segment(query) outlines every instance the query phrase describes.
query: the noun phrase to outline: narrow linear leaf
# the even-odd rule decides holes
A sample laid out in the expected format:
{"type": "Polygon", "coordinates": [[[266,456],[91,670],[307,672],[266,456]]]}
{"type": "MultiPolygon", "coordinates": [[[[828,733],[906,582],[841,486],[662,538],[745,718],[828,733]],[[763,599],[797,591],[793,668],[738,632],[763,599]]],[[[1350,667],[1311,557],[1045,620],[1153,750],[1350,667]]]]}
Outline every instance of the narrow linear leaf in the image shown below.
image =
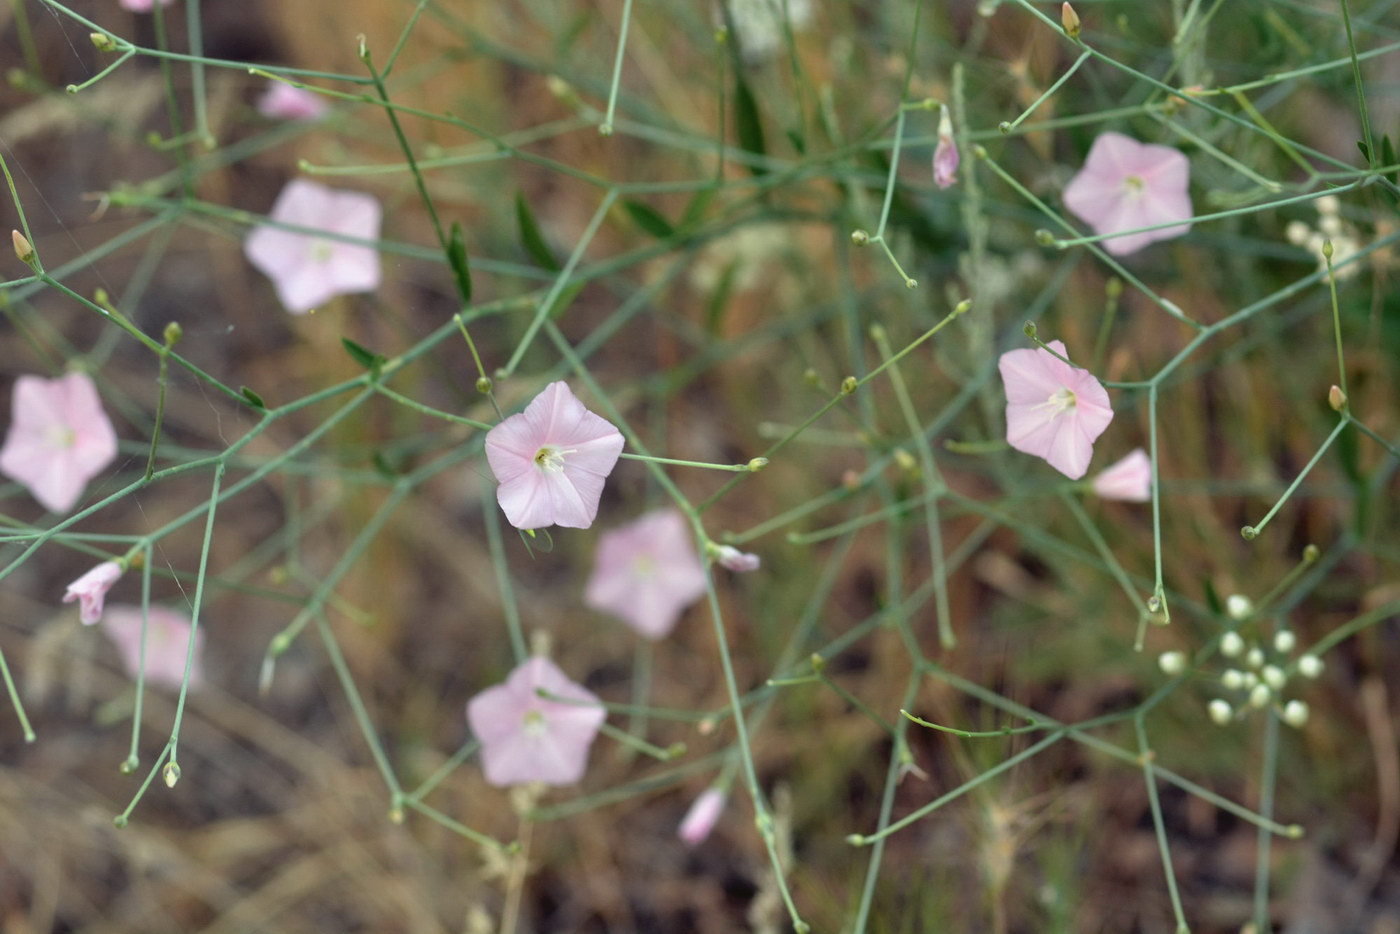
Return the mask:
{"type": "Polygon", "coordinates": [[[375,353],[347,338],[342,337],[342,344],[350,357],[367,370],[377,379],[385,358],[375,353]]]}
{"type": "Polygon", "coordinates": [[[240,386],[240,393],[249,404],[253,407],[260,410],[266,410],[267,407],[263,399],[257,392],[246,386],[240,386]]]}
{"type": "Polygon", "coordinates": [[[534,215],[522,193],[517,193],[515,205],[517,218],[522,245],[527,253],[541,266],[552,271],[557,271],[562,267],[546,243],[534,215]]]}
{"type": "MultiPolygon", "coordinates": [[[[759,156],[766,155],[766,145],[761,120],[756,101],[746,81],[740,73],[735,74],[734,107],[736,130],[739,143],[744,150],[759,156]]],[[[752,175],[765,175],[767,171],[763,166],[754,164],[749,167],[752,175]]]]}
{"type": "Polygon", "coordinates": [[[451,230],[447,258],[452,269],[461,301],[464,306],[470,304],[472,293],[472,282],[460,224],[454,221],[451,230]]]}
{"type": "Polygon", "coordinates": [[[641,229],[655,237],[662,240],[670,238],[675,231],[669,221],[653,208],[643,202],[632,200],[625,200],[622,205],[631,218],[641,229]]]}
{"type": "Polygon", "coordinates": [[[715,195],[716,187],[708,187],[696,192],[686,207],[678,224],[681,229],[687,229],[697,224],[703,217],[705,212],[715,195]]]}

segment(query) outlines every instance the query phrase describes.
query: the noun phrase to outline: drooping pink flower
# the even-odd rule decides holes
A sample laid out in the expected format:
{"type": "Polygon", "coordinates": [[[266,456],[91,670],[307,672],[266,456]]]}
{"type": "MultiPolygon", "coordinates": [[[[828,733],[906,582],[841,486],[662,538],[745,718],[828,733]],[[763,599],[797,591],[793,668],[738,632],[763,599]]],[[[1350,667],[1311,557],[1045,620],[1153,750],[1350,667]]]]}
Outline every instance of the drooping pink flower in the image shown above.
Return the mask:
{"type": "Polygon", "coordinates": [[[933,157],[933,172],[935,184],[941,189],[946,189],[956,183],[956,172],[960,162],[960,156],[954,138],[950,115],[946,105],[941,105],[938,132],[938,140],[933,157]]]}
{"type": "Polygon", "coordinates": [[[725,545],[713,546],[713,554],[716,561],[722,566],[731,571],[738,573],[757,571],[761,565],[761,560],[758,555],[741,551],[733,546],[725,545]]]}
{"type": "Polygon", "coordinates": [[[706,592],[706,577],[693,543],[693,535],[684,517],[672,508],[647,513],[631,523],[604,533],[598,543],[593,571],[586,587],[585,602],[588,607],[618,616],[646,639],[658,640],[669,634],[685,609],[706,592]]]}
{"type": "MultiPolygon", "coordinates": [[[[1064,196],[1066,206],[1100,235],[1189,220],[1193,213],[1189,193],[1189,161],[1185,155],[1171,147],[1140,143],[1120,133],[1106,132],[1096,138],[1080,171],[1067,186],[1064,196]]],[[[1189,222],[1156,230],[1114,237],[1103,242],[1105,249],[1116,255],[1131,254],[1153,242],[1177,237],[1189,232],[1189,222]]]]}
{"type": "Polygon", "coordinates": [[[1151,460],[1143,449],[1137,448],[1123,458],[1101,471],[1092,481],[1092,489],[1100,498],[1132,502],[1147,502],[1151,495],[1152,468],[1151,460]]]}
{"type": "MultiPolygon", "coordinates": [[[[304,313],[338,295],[372,291],[380,285],[381,273],[378,252],[372,245],[346,242],[307,232],[296,232],[265,224],[257,226],[245,240],[245,252],[250,262],[272,280],[283,306],[292,313],[304,313]]],[[[362,192],[334,190],[308,180],[294,179],[282,189],[268,218],[277,223],[370,242],[378,238],[381,224],[381,207],[375,198],[362,192]]]]}
{"type": "Polygon", "coordinates": [[[497,499],[509,522],[519,529],[538,529],[552,525],[583,529],[593,525],[605,480],[612,470],[626,441],[614,425],[586,409],[562,380],[549,384],[523,411],[502,421],[488,432],[485,443],[488,462],[498,482],[497,499]]]}
{"type": "MultiPolygon", "coordinates": [[[[192,626],[189,616],[179,611],[157,606],[150,606],[146,623],[144,666],[146,683],[178,689],[183,680],[192,626]]],[[[102,628],[115,645],[127,671],[134,680],[143,668],[141,637],[143,625],[143,613],[139,606],[113,605],[107,609],[102,618],[102,628]]],[[[204,634],[202,630],[195,633],[194,652],[190,670],[190,686],[195,686],[203,680],[202,661],[204,634]]]]}
{"type": "Polygon", "coordinates": [[[27,374],[16,379],[12,402],[12,420],[0,454],[0,471],[25,486],[40,504],[52,512],[65,513],[77,503],[87,483],[109,465],[117,455],[117,435],[102,406],[91,377],[75,372],[53,380],[27,374]]]}
{"type": "Polygon", "coordinates": [[[123,573],[121,565],[114,561],[106,561],[92,568],[68,586],[62,602],[69,603],[75,600],[80,601],[80,619],[84,625],[93,625],[101,619],[106,594],[123,573]]]}
{"type": "Polygon", "coordinates": [[[711,786],[699,795],[692,804],[678,827],[677,836],[688,846],[696,846],[709,836],[722,813],[726,802],[726,794],[718,788],[711,786]]]}
{"type": "MultiPolygon", "coordinates": [[[[137,12],[152,12],[154,5],[154,0],[118,0],[120,6],[128,11],[137,12]]],[[[174,0],[160,0],[161,6],[169,6],[174,0]]]]}
{"type": "Polygon", "coordinates": [[[582,777],[590,747],[606,715],[595,695],[569,679],[549,658],[533,657],[513,670],[504,684],[486,689],[471,699],[467,706],[467,718],[472,731],[480,741],[485,776],[493,785],[504,786],[533,782],[559,785],[575,783],[582,777]],[[556,697],[566,698],[569,702],[540,697],[538,688],[556,697]]]}
{"type": "MultiPolygon", "coordinates": [[[[1042,348],[1011,350],[1000,357],[999,366],[1007,395],[1007,440],[1014,449],[1043,458],[1070,479],[1079,479],[1087,470],[1095,441],[1112,420],[1113,414],[1106,390],[1087,370],[1071,366],[1042,348]]],[[[1062,341],[1052,341],[1047,345],[1063,356],[1068,357],[1062,341]]]]}
{"type": "Polygon", "coordinates": [[[329,108],[325,100],[320,96],[304,88],[298,88],[281,81],[272,81],[265,92],[258,98],[257,107],[260,114],[271,119],[312,121],[318,119],[325,115],[329,108]]]}

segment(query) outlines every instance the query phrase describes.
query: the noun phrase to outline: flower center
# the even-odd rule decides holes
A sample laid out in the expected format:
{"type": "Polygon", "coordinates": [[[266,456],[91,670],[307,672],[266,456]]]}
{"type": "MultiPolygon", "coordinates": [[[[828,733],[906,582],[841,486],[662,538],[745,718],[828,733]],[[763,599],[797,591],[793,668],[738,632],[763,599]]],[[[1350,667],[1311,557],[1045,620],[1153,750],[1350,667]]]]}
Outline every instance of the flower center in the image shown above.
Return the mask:
{"type": "Polygon", "coordinates": [[[565,455],[573,452],[559,449],[548,445],[540,447],[533,459],[539,468],[545,471],[557,473],[563,471],[565,464],[565,455]]]}
{"type": "Polygon", "coordinates": [[[1077,400],[1075,393],[1067,387],[1060,387],[1045,402],[1035,406],[1035,410],[1048,410],[1048,418],[1052,420],[1060,415],[1076,406],[1077,400]]]}
{"type": "Polygon", "coordinates": [[[1135,175],[1130,175],[1124,178],[1124,188],[1128,194],[1135,196],[1141,195],[1145,188],[1145,182],[1142,177],[1135,175]]]}
{"type": "Polygon", "coordinates": [[[523,727],[526,735],[532,737],[538,737],[544,735],[546,728],[546,721],[542,712],[533,709],[528,711],[524,714],[523,721],[523,727]]]}
{"type": "Polygon", "coordinates": [[[328,263],[332,259],[333,253],[333,248],[331,243],[327,241],[318,239],[313,241],[310,250],[311,257],[314,262],[322,264],[328,263]]]}
{"type": "Polygon", "coordinates": [[[656,572],[656,560],[649,554],[639,554],[633,560],[633,570],[635,575],[641,577],[650,577],[656,572]]]}
{"type": "Polygon", "coordinates": [[[61,449],[70,449],[76,444],[76,433],[72,428],[66,425],[51,425],[44,428],[45,439],[50,447],[61,449]]]}

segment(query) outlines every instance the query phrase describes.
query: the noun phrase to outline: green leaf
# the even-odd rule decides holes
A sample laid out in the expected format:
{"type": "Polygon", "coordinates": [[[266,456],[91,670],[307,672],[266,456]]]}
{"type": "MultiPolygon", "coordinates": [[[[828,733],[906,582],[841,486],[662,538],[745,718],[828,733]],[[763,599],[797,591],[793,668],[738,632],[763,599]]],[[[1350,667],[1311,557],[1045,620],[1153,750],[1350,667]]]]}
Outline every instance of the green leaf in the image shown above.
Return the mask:
{"type": "Polygon", "coordinates": [[[521,193],[517,193],[515,205],[517,218],[522,245],[527,253],[542,267],[557,272],[561,266],[546,243],[536,220],[528,204],[521,193]]]}
{"type": "Polygon", "coordinates": [[[391,480],[397,480],[400,474],[384,455],[383,451],[379,449],[375,449],[371,455],[371,462],[376,471],[385,478],[391,480]]]}
{"type": "Polygon", "coordinates": [[[633,200],[625,200],[622,205],[631,218],[640,228],[658,239],[669,239],[674,232],[672,225],[662,215],[645,203],[633,200]]]}
{"type": "MultiPolygon", "coordinates": [[[[735,80],[734,102],[736,133],[741,147],[748,152],[761,156],[766,154],[766,145],[761,120],[755,98],[741,73],[736,73],[735,80]]],[[[756,176],[766,174],[767,169],[760,165],[750,165],[750,172],[756,176]]]]}
{"type": "Polygon", "coordinates": [[[447,254],[448,260],[453,272],[461,301],[464,306],[470,304],[472,293],[472,282],[460,224],[454,222],[451,229],[451,234],[447,254]]]}
{"type": "Polygon", "coordinates": [[[240,393],[249,404],[256,409],[265,410],[267,407],[263,399],[257,392],[246,386],[240,386],[240,393]]]}
{"type": "Polygon", "coordinates": [[[799,155],[806,155],[806,147],[805,140],[799,130],[795,129],[788,129],[785,132],[790,143],[799,155]]]}
{"type": "Polygon", "coordinates": [[[342,344],[350,357],[370,372],[375,379],[379,377],[382,366],[385,361],[384,357],[369,350],[350,339],[342,337],[342,344]]]}
{"type": "Polygon", "coordinates": [[[687,229],[697,224],[703,217],[705,211],[715,196],[716,188],[712,186],[700,190],[694,195],[683,213],[678,225],[682,229],[687,229]]]}
{"type": "Polygon", "coordinates": [[[1359,151],[1368,165],[1372,164],[1372,159],[1369,147],[1366,144],[1364,140],[1358,140],[1356,144],[1359,151]]]}

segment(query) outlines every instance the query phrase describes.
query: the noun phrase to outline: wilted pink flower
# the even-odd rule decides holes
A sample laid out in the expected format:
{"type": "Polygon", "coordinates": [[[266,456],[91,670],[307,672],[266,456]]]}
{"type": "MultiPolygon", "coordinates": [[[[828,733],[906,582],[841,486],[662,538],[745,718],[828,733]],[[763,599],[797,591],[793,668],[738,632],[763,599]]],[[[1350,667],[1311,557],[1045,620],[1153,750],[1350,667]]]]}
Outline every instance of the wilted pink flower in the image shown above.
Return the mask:
{"type": "Polygon", "coordinates": [[[693,543],[693,535],[684,517],[672,508],[647,513],[631,523],[604,533],[598,543],[593,571],[586,588],[585,603],[591,608],[618,616],[645,638],[656,640],[664,637],[672,630],[685,608],[706,592],[706,577],[693,543]]]}
{"type": "Polygon", "coordinates": [[[714,786],[708,788],[695,799],[678,827],[678,837],[688,846],[696,846],[709,836],[721,815],[726,802],[726,794],[714,786]]]}
{"type": "Polygon", "coordinates": [[[563,381],[550,383],[521,413],[508,417],[489,431],[484,444],[489,464],[498,482],[497,499],[511,524],[519,529],[536,529],[554,525],[570,528],[589,528],[595,519],[605,479],[614,468],[625,442],[620,432],[611,423],[587,410],[563,381]]]}
{"type": "Polygon", "coordinates": [[[54,380],[28,375],[17,378],[12,399],[12,420],[0,454],[0,471],[25,486],[40,504],[52,512],[66,512],[76,504],[89,480],[104,470],[118,454],[116,433],[103,408],[93,381],[86,374],[74,372],[54,380]]]}
{"type": "MultiPolygon", "coordinates": [[[[304,313],[340,294],[372,291],[379,286],[381,278],[379,256],[375,247],[259,224],[245,240],[245,253],[252,264],[272,279],[282,305],[292,313],[304,313]]],[[[371,242],[379,237],[382,210],[376,199],[366,193],[333,190],[312,181],[295,179],[283,187],[268,218],[278,223],[371,242]]]]}
{"type": "Polygon", "coordinates": [[[322,97],[304,88],[299,88],[280,81],[272,81],[257,102],[257,108],[260,114],[271,119],[294,120],[315,120],[325,115],[329,106],[322,97]]]}
{"type": "Polygon", "coordinates": [[[577,782],[583,775],[590,746],[606,716],[595,695],[572,681],[549,659],[535,656],[515,668],[504,683],[481,692],[471,699],[466,707],[469,726],[480,742],[485,776],[493,785],[504,786],[533,782],[561,785],[577,782]],[[551,695],[569,699],[568,703],[542,697],[536,691],[542,688],[551,695]]]}
{"type": "MultiPolygon", "coordinates": [[[[118,0],[120,6],[125,9],[134,12],[151,12],[154,6],[153,0],[118,0]]],[[[174,0],[160,0],[161,6],[169,6],[174,0]]]]}
{"type": "Polygon", "coordinates": [[[755,571],[761,567],[761,559],[757,554],[742,552],[733,546],[723,545],[713,546],[713,554],[716,561],[722,566],[731,571],[739,573],[755,571]]]}
{"type": "Polygon", "coordinates": [[[83,624],[90,625],[97,623],[101,617],[106,594],[123,573],[123,568],[116,561],[108,561],[95,566],[75,581],[69,584],[62,602],[67,603],[80,600],[80,619],[83,624]]]}
{"type": "Polygon", "coordinates": [[[1145,502],[1150,499],[1151,491],[1152,468],[1150,459],[1143,449],[1138,448],[1099,473],[1092,481],[1092,488],[1097,495],[1105,499],[1133,502],[1145,502]]]}
{"type": "MultiPolygon", "coordinates": [[[[1122,134],[1107,132],[1098,136],[1092,145],[1083,167],[1066,188],[1064,198],[1066,206],[1098,234],[1103,235],[1190,219],[1193,212],[1188,190],[1189,162],[1185,155],[1171,147],[1140,143],[1122,134]]],[[[1129,255],[1155,241],[1178,237],[1188,232],[1190,224],[1180,225],[1107,239],[1103,245],[1111,254],[1129,255]]]]}
{"type": "MultiPolygon", "coordinates": [[[[151,605],[146,624],[144,668],[146,683],[176,688],[182,684],[192,628],[191,619],[183,612],[151,605]]],[[[143,612],[139,606],[112,605],[102,617],[102,627],[117,648],[127,671],[134,680],[142,669],[142,645],[143,612]]],[[[204,633],[200,631],[195,634],[194,656],[191,662],[190,683],[192,687],[202,681],[202,656],[204,633]]]]}
{"type": "MultiPolygon", "coordinates": [[[[1017,450],[1041,457],[1071,479],[1079,479],[1087,470],[1095,440],[1107,427],[1113,416],[1108,396],[1103,386],[1086,370],[1069,365],[1042,348],[1009,351],[1001,356],[999,366],[1007,394],[1007,441],[1017,450]]],[[[1062,356],[1067,356],[1064,344],[1059,340],[1047,344],[1062,356]]]]}
{"type": "Polygon", "coordinates": [[[938,132],[938,141],[933,158],[933,172],[935,184],[941,189],[946,189],[956,183],[956,171],[960,163],[960,156],[954,139],[950,115],[946,105],[941,105],[938,132]]]}

